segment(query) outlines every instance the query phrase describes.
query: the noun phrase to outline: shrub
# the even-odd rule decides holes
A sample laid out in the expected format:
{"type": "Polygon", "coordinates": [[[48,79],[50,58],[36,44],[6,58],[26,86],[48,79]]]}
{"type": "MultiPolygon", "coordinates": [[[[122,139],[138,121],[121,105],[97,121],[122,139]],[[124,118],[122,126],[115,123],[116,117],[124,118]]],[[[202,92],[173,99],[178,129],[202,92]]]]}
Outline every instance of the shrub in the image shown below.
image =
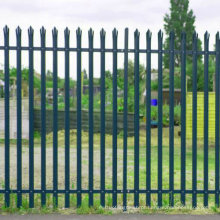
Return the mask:
{"type": "Polygon", "coordinates": [[[164,106],[163,104],[163,124],[164,126],[168,126],[169,124],[169,105],[165,104],[164,106]]]}
{"type": "Polygon", "coordinates": [[[176,125],[180,125],[181,119],[181,106],[180,105],[176,105],[174,108],[174,124],[176,125]]]}
{"type": "Polygon", "coordinates": [[[156,106],[151,106],[151,120],[157,121],[158,119],[158,107],[156,106]]]}
{"type": "MultiPolygon", "coordinates": [[[[181,107],[182,106],[178,105],[174,107],[174,125],[179,125],[181,120],[181,107]]],[[[163,106],[163,126],[168,126],[169,124],[169,105],[165,104],[163,106]]],[[[151,120],[158,121],[158,106],[151,106],[151,120]]]]}

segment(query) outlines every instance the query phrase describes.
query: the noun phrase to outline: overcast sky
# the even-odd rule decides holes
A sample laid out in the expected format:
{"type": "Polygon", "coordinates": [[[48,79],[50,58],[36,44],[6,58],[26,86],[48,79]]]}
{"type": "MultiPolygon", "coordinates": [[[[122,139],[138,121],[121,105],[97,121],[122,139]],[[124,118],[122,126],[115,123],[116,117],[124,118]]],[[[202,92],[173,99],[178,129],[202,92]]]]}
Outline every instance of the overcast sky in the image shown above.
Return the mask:
{"type": "MultiPolygon", "coordinates": [[[[119,32],[118,41],[118,47],[123,48],[124,27],[130,27],[129,47],[133,48],[133,32],[137,27],[141,33],[140,44],[142,48],[146,48],[145,35],[148,28],[153,32],[152,48],[157,48],[157,33],[159,29],[163,29],[163,17],[169,10],[170,5],[168,0],[78,0],[19,0],[0,0],[0,29],[1,29],[7,24],[10,29],[10,44],[15,45],[15,28],[19,25],[22,29],[22,44],[27,46],[27,30],[30,25],[34,28],[35,32],[34,38],[35,45],[39,45],[39,30],[42,25],[47,29],[47,46],[52,44],[51,37],[52,39],[51,30],[55,25],[59,31],[59,46],[63,46],[63,31],[66,26],[71,30],[70,41],[70,46],[75,46],[75,31],[77,27],[81,27],[83,32],[83,37],[82,46],[87,47],[88,30],[91,26],[95,31],[94,42],[95,47],[100,47],[99,36],[99,32],[102,27],[107,31],[106,41],[107,47],[112,47],[112,30],[115,26],[119,32]]],[[[212,50],[216,33],[220,28],[220,0],[190,0],[190,6],[196,16],[196,28],[202,41],[203,35],[206,30],[211,34],[210,41],[210,47],[212,50]]],[[[59,74],[63,76],[63,63],[64,58],[62,53],[59,57],[59,74]]],[[[95,75],[99,76],[99,55],[95,54],[95,75]]],[[[75,72],[75,53],[70,56],[71,61],[70,64],[71,71],[75,72]]],[[[47,69],[52,69],[52,64],[51,53],[47,53],[47,69]]],[[[35,67],[38,71],[40,60],[39,53],[35,54],[35,67]]],[[[111,70],[111,55],[107,55],[107,59],[106,68],[111,70]]],[[[83,68],[87,69],[88,61],[87,54],[83,58],[83,68]]],[[[11,66],[15,65],[15,53],[11,53],[11,57],[10,62],[11,66]]],[[[23,66],[27,66],[27,53],[23,53],[23,66]]],[[[3,45],[3,32],[0,31],[0,44],[3,45]]],[[[119,55],[119,66],[123,64],[123,56],[119,55]]],[[[141,54],[141,62],[145,63],[145,56],[141,54]]],[[[155,58],[152,65],[156,67],[156,60],[155,58]]],[[[0,64],[5,61],[0,57],[0,64]]],[[[2,58],[3,53],[1,50],[0,54],[2,58]]]]}

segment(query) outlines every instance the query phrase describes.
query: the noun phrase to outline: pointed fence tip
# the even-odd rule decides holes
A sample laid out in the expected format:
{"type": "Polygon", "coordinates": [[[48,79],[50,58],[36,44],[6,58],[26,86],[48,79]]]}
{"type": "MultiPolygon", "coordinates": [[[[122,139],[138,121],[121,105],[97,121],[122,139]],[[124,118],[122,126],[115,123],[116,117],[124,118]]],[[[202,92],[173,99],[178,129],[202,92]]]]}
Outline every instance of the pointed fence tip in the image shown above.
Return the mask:
{"type": "Polygon", "coordinates": [[[160,29],[158,33],[158,37],[161,38],[163,38],[163,33],[161,29],[160,29]]]}
{"type": "Polygon", "coordinates": [[[193,33],[193,37],[197,36],[197,32],[195,30],[193,33]]]}
{"type": "Polygon", "coordinates": [[[198,34],[195,30],[193,34],[193,39],[194,41],[198,39],[198,34]]]}
{"type": "Polygon", "coordinates": [[[117,36],[118,34],[118,32],[116,28],[114,28],[112,32],[113,34],[113,36],[117,36]]]}
{"type": "Polygon", "coordinates": [[[205,40],[209,40],[210,34],[209,35],[208,31],[206,31],[204,36],[205,40]]]}
{"type": "Polygon", "coordinates": [[[140,33],[138,29],[136,29],[134,33],[135,38],[136,37],[139,37],[140,35],[140,33]]]}
{"type": "Polygon", "coordinates": [[[76,31],[77,36],[81,36],[82,35],[82,31],[79,26],[76,31]]]}
{"type": "Polygon", "coordinates": [[[88,32],[89,37],[92,37],[94,34],[94,32],[92,28],[90,28],[88,32]]]}
{"type": "Polygon", "coordinates": [[[129,30],[129,29],[130,28],[126,27],[124,32],[125,34],[125,38],[127,36],[128,39],[129,30]]]}
{"type": "Polygon", "coordinates": [[[46,31],[46,30],[43,25],[40,30],[40,33],[41,35],[45,35],[46,31]]]}
{"type": "Polygon", "coordinates": [[[147,33],[147,38],[151,38],[152,34],[150,30],[151,29],[148,29],[146,35],[147,33]]]}
{"type": "Polygon", "coordinates": [[[20,31],[21,29],[19,25],[17,25],[19,26],[15,29],[18,30],[20,31]]]}
{"type": "Polygon", "coordinates": [[[21,28],[18,26],[16,29],[16,34],[17,36],[21,35],[21,28]]]}
{"type": "Polygon", "coordinates": [[[216,40],[215,47],[216,51],[219,51],[220,49],[219,45],[220,47],[220,41],[219,32],[217,32],[216,35],[216,40]]]}
{"type": "Polygon", "coordinates": [[[64,35],[67,36],[71,35],[70,34],[70,31],[67,26],[64,31],[64,35]]]}
{"type": "Polygon", "coordinates": [[[56,27],[55,26],[52,30],[52,35],[57,35],[58,33],[58,31],[56,27]]]}
{"type": "Polygon", "coordinates": [[[105,36],[106,33],[103,27],[100,32],[100,36],[105,36]]]}
{"type": "Polygon", "coordinates": [[[5,25],[5,28],[4,26],[3,30],[6,35],[9,31],[9,29],[7,25],[5,25]]]}
{"type": "Polygon", "coordinates": [[[28,33],[30,34],[33,33],[34,30],[31,25],[28,29],[28,33]]]}

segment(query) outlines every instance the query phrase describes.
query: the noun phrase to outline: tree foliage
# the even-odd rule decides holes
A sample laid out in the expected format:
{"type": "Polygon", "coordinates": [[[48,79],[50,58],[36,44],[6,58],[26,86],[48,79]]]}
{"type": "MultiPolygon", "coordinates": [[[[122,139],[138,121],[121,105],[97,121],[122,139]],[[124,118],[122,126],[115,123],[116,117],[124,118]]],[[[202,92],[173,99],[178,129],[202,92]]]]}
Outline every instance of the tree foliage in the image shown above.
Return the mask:
{"type": "MultiPolygon", "coordinates": [[[[130,60],[129,59],[128,66],[128,111],[130,112],[134,112],[134,62],[130,60]]],[[[123,111],[124,95],[123,97],[124,83],[124,69],[122,68],[117,70],[117,78],[118,98],[118,111],[123,111]]],[[[144,66],[140,64],[139,67],[139,88],[140,104],[140,108],[143,103],[142,104],[142,99],[145,88],[146,80],[146,70],[144,66]]],[[[106,96],[107,102],[111,103],[112,101],[112,75],[110,71],[106,71],[105,75],[106,79],[105,81],[106,83],[106,96]]]]}
{"type": "MultiPolygon", "coordinates": [[[[170,10],[169,14],[165,14],[164,19],[164,27],[167,38],[165,39],[164,48],[165,50],[169,50],[169,34],[172,30],[173,31],[175,35],[175,45],[174,45],[176,50],[180,50],[181,48],[181,33],[184,32],[186,33],[186,50],[192,50],[192,44],[193,34],[195,30],[195,16],[192,11],[189,7],[189,0],[170,0],[170,10]]],[[[165,54],[164,57],[164,66],[165,68],[169,68],[169,54],[165,54]]],[[[175,54],[175,66],[180,66],[181,61],[180,56],[180,54],[175,54]]],[[[201,40],[198,39],[198,50],[201,50],[201,40]]],[[[189,55],[187,58],[190,59],[189,55]]],[[[201,60],[201,57],[198,58],[201,60]]]]}

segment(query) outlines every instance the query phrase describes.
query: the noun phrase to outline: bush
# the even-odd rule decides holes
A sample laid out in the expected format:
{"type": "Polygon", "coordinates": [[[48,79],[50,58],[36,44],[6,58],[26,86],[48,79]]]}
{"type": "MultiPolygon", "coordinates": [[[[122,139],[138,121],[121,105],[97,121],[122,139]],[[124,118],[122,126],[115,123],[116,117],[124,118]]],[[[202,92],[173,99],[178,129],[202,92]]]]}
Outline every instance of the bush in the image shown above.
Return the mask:
{"type": "Polygon", "coordinates": [[[164,106],[163,104],[163,124],[164,126],[168,126],[169,124],[169,105],[165,104],[164,106]]]}
{"type": "Polygon", "coordinates": [[[151,106],[151,120],[157,121],[158,119],[158,107],[156,106],[151,106]]]}
{"type": "Polygon", "coordinates": [[[180,125],[181,119],[181,106],[180,105],[176,105],[174,108],[174,124],[176,125],[180,125]]]}
{"type": "MultiPolygon", "coordinates": [[[[181,107],[180,105],[176,105],[174,108],[174,125],[180,125],[181,119],[181,107]]],[[[163,124],[164,126],[168,126],[169,124],[169,105],[165,104],[164,106],[163,104],[163,124]]]]}
{"type": "MultiPolygon", "coordinates": [[[[174,108],[174,125],[180,125],[181,119],[181,107],[180,105],[176,105],[174,108]]],[[[163,126],[168,126],[169,124],[169,105],[165,104],[164,106],[163,104],[163,126]]],[[[158,121],[158,106],[151,106],[151,120],[156,121],[158,121]]]]}

